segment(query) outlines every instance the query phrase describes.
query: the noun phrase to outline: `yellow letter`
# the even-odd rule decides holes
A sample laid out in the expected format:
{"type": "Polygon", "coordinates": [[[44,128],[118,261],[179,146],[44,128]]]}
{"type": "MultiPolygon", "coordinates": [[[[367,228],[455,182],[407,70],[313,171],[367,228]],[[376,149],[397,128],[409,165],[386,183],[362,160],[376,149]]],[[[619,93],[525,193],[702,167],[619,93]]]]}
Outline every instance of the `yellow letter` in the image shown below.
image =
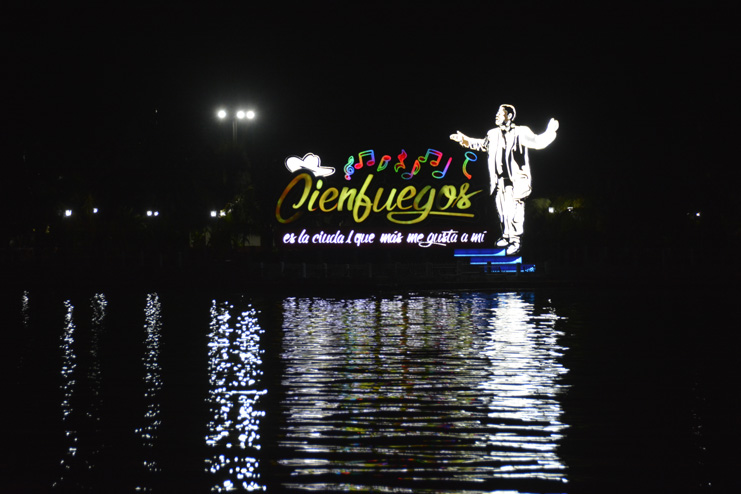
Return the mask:
{"type": "Polygon", "coordinates": [[[295,220],[303,214],[300,211],[287,219],[282,218],[280,210],[284,201],[289,193],[300,180],[305,180],[305,185],[304,190],[299,201],[292,206],[293,209],[299,209],[306,200],[311,189],[312,183],[311,176],[307,173],[301,173],[292,180],[284,190],[279,199],[276,206],[276,219],[281,223],[289,223],[295,220]]]}
{"type": "Polygon", "coordinates": [[[397,205],[399,209],[404,210],[409,209],[413,206],[411,205],[404,207],[401,202],[410,199],[416,195],[416,189],[414,186],[410,185],[401,190],[398,196],[397,201],[397,205]]]}
{"type": "Polygon", "coordinates": [[[339,191],[333,187],[328,189],[324,192],[320,198],[319,204],[319,208],[324,212],[328,212],[332,211],[337,208],[337,204],[334,204],[334,206],[330,207],[327,206],[327,202],[335,201],[339,195],[339,191]]]}
{"type": "Polygon", "coordinates": [[[369,197],[364,194],[373,178],[373,175],[368,175],[364,183],[355,199],[355,205],[353,211],[353,216],[356,222],[357,223],[361,223],[367,218],[371,211],[372,203],[369,197]],[[359,215],[359,211],[362,206],[364,209],[363,215],[359,215]]]}

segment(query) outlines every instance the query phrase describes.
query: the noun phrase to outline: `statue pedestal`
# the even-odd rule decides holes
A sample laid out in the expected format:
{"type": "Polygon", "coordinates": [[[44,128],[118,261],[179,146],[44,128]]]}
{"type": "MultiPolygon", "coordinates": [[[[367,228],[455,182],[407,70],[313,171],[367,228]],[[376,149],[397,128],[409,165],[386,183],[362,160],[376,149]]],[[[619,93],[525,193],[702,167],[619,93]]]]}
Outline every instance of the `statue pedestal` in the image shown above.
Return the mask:
{"type": "Polygon", "coordinates": [[[506,256],[506,248],[493,248],[489,249],[456,249],[454,252],[454,257],[459,258],[467,258],[470,265],[482,266],[487,273],[515,273],[526,272],[530,273],[535,272],[535,264],[524,264],[522,256],[518,255],[510,256],[506,256]]]}

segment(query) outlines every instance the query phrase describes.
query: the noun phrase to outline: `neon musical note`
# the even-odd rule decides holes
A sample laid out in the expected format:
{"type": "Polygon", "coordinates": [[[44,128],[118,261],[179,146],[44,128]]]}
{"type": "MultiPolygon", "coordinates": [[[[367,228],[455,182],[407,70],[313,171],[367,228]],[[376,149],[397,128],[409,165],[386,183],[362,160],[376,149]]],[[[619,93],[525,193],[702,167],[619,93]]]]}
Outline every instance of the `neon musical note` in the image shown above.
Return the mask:
{"type": "Polygon", "coordinates": [[[462,169],[463,173],[466,177],[469,181],[472,177],[467,171],[466,168],[469,161],[474,162],[478,159],[477,155],[472,152],[468,151],[464,154],[466,158],[462,166],[462,169]]]}
{"type": "MultiPolygon", "coordinates": [[[[441,179],[445,176],[452,160],[451,156],[448,160],[446,165],[443,171],[436,170],[431,173],[434,178],[441,179]]],[[[466,173],[464,170],[464,174],[466,173]]],[[[465,168],[465,163],[464,166],[465,168]]],[[[470,175],[469,178],[470,180],[470,175]]]]}
{"type": "Polygon", "coordinates": [[[391,159],[391,156],[387,155],[384,155],[381,159],[376,171],[379,172],[384,170],[387,166],[391,159]]]}
{"type": "Polygon", "coordinates": [[[359,153],[359,162],[355,166],[356,169],[361,169],[364,165],[363,158],[369,156],[371,157],[367,162],[367,166],[375,166],[375,156],[373,150],[367,150],[359,153]]]}
{"type": "Polygon", "coordinates": [[[395,172],[399,172],[399,169],[404,169],[406,168],[404,162],[408,155],[404,149],[402,149],[401,154],[398,155],[399,162],[396,163],[394,167],[395,172]]]}
{"type": "Polygon", "coordinates": [[[343,177],[347,180],[351,180],[351,175],[354,173],[355,169],[353,166],[354,162],[354,157],[350,155],[347,162],[344,166],[345,177],[343,177]]]}
{"type": "Polygon", "coordinates": [[[417,161],[416,159],[411,172],[406,172],[401,174],[401,177],[406,180],[410,179],[414,176],[420,172],[421,166],[418,160],[417,161]]]}
{"type": "Polygon", "coordinates": [[[418,157],[418,161],[421,165],[427,162],[431,154],[437,157],[435,160],[430,161],[430,166],[437,166],[442,158],[443,152],[432,149],[428,149],[426,154],[423,158],[422,156],[418,157]]]}

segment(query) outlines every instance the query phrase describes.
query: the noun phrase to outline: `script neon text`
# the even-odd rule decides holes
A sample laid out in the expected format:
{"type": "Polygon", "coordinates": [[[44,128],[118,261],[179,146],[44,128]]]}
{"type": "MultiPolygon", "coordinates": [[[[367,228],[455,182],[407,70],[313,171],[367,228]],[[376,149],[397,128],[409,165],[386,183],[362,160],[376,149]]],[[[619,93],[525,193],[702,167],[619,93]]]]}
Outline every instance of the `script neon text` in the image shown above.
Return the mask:
{"type": "Polygon", "coordinates": [[[335,211],[351,213],[355,223],[362,223],[373,213],[386,213],[386,218],[393,223],[402,224],[414,224],[423,221],[430,215],[438,215],[474,218],[474,213],[462,212],[471,208],[471,197],[483,191],[479,190],[469,192],[470,184],[465,182],[458,187],[451,185],[444,185],[438,189],[428,185],[418,189],[412,184],[401,189],[391,188],[386,192],[382,186],[373,191],[369,189],[375,175],[368,175],[360,188],[348,187],[323,189],[323,182],[320,178],[314,185],[312,174],[300,173],[286,186],[277,203],[275,214],[278,221],[284,224],[293,222],[306,212],[320,211],[326,213],[335,211]],[[299,196],[290,206],[288,197],[299,196]],[[289,210],[287,215],[285,209],[289,210]]]}

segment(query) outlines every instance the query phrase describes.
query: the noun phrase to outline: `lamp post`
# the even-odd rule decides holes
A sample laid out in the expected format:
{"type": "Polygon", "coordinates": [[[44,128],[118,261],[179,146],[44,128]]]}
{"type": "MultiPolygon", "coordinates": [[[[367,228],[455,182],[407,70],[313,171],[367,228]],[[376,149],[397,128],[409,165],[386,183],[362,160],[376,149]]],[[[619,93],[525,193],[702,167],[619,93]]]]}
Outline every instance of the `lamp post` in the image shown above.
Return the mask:
{"type": "Polygon", "coordinates": [[[232,122],[232,129],[233,145],[236,147],[238,122],[248,120],[254,119],[256,115],[253,110],[238,109],[230,113],[230,112],[222,108],[217,111],[217,117],[221,120],[226,120],[231,118],[232,122]]]}

